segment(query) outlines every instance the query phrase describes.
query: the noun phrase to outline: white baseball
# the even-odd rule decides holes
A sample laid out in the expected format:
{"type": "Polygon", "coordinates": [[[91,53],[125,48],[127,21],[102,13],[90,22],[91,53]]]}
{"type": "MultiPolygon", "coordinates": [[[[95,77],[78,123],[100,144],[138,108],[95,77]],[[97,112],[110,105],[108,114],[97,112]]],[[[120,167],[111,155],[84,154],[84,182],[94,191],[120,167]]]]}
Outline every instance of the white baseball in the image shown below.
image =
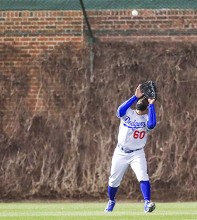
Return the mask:
{"type": "Polygon", "coordinates": [[[136,10],[132,10],[132,14],[133,16],[137,16],[138,15],[138,11],[136,10]]]}

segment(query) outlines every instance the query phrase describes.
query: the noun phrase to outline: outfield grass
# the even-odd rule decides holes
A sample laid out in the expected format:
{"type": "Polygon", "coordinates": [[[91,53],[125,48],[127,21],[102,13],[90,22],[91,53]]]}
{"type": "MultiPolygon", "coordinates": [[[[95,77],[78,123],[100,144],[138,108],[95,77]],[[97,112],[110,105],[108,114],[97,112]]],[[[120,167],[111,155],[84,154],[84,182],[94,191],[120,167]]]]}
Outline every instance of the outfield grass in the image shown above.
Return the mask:
{"type": "Polygon", "coordinates": [[[33,203],[27,202],[29,203],[0,203],[0,219],[13,220],[33,220],[31,219],[40,220],[133,220],[186,220],[197,220],[197,202],[179,203],[156,203],[156,209],[154,212],[145,214],[143,211],[143,203],[123,202],[118,202],[113,212],[111,213],[106,213],[103,211],[105,207],[106,203],[86,202],[75,203],[77,202],[54,203],[46,202],[33,203]]]}

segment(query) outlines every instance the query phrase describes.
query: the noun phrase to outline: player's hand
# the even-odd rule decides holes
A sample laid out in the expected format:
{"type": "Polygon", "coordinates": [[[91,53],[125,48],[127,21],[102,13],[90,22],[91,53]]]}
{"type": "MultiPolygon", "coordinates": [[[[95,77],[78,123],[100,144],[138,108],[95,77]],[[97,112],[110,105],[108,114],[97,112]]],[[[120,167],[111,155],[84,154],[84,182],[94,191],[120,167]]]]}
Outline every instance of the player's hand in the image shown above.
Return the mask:
{"type": "Polygon", "coordinates": [[[143,96],[143,94],[140,89],[140,84],[139,84],[135,92],[135,96],[138,98],[141,98],[139,97],[143,96]]]}
{"type": "Polygon", "coordinates": [[[149,104],[153,104],[155,101],[155,99],[148,99],[149,104]]]}

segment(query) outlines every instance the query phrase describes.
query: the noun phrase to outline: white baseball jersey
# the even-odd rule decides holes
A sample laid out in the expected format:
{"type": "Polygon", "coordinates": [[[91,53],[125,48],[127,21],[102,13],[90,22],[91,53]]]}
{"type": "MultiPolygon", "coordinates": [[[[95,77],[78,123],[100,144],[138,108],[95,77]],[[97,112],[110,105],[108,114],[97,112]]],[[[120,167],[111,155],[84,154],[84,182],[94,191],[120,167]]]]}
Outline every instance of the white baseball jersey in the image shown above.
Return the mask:
{"type": "Polygon", "coordinates": [[[125,115],[122,117],[120,117],[121,121],[120,122],[118,138],[118,144],[126,150],[134,150],[142,148],[145,146],[147,140],[147,136],[148,130],[147,125],[148,115],[146,114],[142,115],[138,115],[135,110],[133,110],[130,108],[128,108],[125,115]]]}

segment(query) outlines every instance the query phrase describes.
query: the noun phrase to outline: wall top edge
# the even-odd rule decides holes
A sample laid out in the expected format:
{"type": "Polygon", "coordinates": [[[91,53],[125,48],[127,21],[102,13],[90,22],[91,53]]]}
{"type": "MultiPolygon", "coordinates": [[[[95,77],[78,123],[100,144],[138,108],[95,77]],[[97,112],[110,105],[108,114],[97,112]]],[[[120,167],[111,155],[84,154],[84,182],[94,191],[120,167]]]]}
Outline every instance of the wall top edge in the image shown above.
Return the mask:
{"type": "MultiPolygon", "coordinates": [[[[115,0],[83,0],[84,7],[88,10],[104,10],[109,9],[113,10],[128,9],[197,9],[197,0],[186,0],[188,1],[182,0],[176,1],[168,0],[162,1],[164,0],[123,0],[119,1],[115,0]]],[[[81,10],[80,0],[38,0],[0,0],[0,11],[15,10],[81,10]]]]}

